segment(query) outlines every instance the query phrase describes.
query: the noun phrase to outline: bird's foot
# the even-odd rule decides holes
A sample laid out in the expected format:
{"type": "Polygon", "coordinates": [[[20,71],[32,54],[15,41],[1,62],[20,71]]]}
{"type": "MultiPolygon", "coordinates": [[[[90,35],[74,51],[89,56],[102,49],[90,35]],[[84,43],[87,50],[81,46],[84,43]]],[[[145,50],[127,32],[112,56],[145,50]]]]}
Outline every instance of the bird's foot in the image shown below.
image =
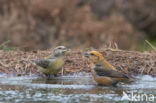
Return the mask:
{"type": "Polygon", "coordinates": [[[54,73],[54,77],[57,77],[59,75],[55,74],[54,73]]]}
{"type": "Polygon", "coordinates": [[[51,78],[51,75],[47,74],[49,75],[46,75],[46,78],[49,79],[51,78]]]}
{"type": "Polygon", "coordinates": [[[113,86],[113,87],[117,88],[118,86],[116,84],[111,86],[113,86]]]}
{"type": "Polygon", "coordinates": [[[112,88],[113,87],[117,88],[117,86],[118,88],[117,83],[113,83],[115,84],[112,84],[112,88]]]}

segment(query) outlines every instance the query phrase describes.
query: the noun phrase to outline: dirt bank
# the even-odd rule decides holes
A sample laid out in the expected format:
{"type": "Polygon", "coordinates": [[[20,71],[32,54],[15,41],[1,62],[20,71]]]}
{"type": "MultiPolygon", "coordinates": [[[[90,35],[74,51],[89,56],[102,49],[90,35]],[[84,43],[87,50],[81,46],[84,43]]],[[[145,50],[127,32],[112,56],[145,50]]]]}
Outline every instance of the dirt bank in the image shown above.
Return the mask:
{"type": "MultiPolygon", "coordinates": [[[[103,50],[100,50],[103,54],[106,59],[119,70],[122,72],[129,74],[139,75],[142,74],[147,74],[151,75],[156,76],[156,52],[147,52],[143,53],[134,51],[128,51],[116,50],[107,49],[103,50]]],[[[49,50],[47,51],[33,51],[29,52],[17,51],[11,51],[7,52],[3,51],[0,51],[0,73],[14,74],[15,75],[19,76],[23,75],[36,74],[38,75],[39,73],[36,66],[31,63],[31,59],[32,60],[43,58],[49,55],[51,51],[49,50]]],[[[64,67],[64,75],[66,75],[79,72],[90,72],[90,68],[89,67],[90,61],[82,55],[85,53],[81,50],[75,50],[73,51],[68,51],[65,56],[64,59],[65,63],[63,69],[64,67]]]]}

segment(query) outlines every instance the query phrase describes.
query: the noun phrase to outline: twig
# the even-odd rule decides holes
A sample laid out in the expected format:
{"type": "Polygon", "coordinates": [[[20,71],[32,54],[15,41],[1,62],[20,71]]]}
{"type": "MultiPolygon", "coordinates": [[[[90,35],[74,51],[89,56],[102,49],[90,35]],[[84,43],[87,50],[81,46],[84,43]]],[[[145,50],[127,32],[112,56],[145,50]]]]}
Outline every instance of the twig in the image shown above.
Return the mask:
{"type": "Polygon", "coordinates": [[[10,40],[6,40],[8,41],[3,42],[0,46],[1,47],[3,47],[10,42],[10,40]]]}
{"type": "Polygon", "coordinates": [[[156,47],[153,45],[147,40],[145,40],[146,43],[155,51],[156,51],[156,47]]]}

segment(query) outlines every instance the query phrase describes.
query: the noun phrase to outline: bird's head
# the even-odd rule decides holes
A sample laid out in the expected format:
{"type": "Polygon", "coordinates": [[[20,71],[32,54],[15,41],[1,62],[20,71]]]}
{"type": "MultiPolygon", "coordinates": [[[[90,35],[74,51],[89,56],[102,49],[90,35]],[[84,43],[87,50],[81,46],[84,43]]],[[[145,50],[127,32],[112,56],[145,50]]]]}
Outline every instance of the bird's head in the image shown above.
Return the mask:
{"type": "Polygon", "coordinates": [[[68,49],[64,46],[60,46],[56,47],[53,51],[53,55],[56,57],[63,56],[64,54],[67,50],[68,49]]]}
{"type": "Polygon", "coordinates": [[[85,57],[89,58],[92,62],[92,63],[96,64],[102,62],[104,59],[103,55],[97,51],[89,51],[91,52],[86,52],[85,55],[85,57]]]}

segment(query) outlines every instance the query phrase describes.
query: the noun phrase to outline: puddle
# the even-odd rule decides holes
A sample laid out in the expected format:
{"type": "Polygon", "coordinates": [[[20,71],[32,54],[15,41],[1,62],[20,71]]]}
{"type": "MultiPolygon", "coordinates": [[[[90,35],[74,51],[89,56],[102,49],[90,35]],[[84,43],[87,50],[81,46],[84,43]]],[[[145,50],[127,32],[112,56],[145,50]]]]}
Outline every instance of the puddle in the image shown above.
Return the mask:
{"type": "Polygon", "coordinates": [[[48,80],[34,76],[30,77],[8,77],[5,75],[0,75],[0,103],[2,102],[13,103],[11,102],[18,103],[23,103],[21,102],[30,103],[41,103],[45,102],[58,103],[85,103],[92,102],[90,103],[110,102],[119,103],[122,101],[126,103],[129,101],[143,101],[145,102],[156,101],[156,98],[152,97],[156,97],[156,78],[154,78],[150,76],[145,75],[145,76],[136,77],[137,81],[134,82],[129,84],[122,84],[124,83],[119,84],[117,88],[113,87],[111,87],[97,86],[90,75],[86,75],[76,74],[78,75],[68,76],[64,76],[55,78],[48,80]]]}

